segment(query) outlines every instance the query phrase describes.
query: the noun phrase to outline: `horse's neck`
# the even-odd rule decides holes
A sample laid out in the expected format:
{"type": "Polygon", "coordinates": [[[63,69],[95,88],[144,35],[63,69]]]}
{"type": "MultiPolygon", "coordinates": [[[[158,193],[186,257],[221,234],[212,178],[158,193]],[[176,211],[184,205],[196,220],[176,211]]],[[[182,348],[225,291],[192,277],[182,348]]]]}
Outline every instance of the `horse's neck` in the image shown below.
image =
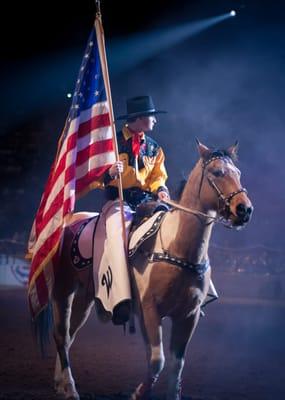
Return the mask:
{"type": "MultiPolygon", "coordinates": [[[[173,239],[169,246],[169,252],[179,257],[186,258],[191,262],[195,263],[199,263],[208,257],[208,247],[213,225],[211,222],[204,217],[175,210],[173,213],[173,221],[176,228],[174,231],[173,239]]],[[[180,204],[185,207],[205,213],[206,211],[201,203],[199,193],[199,188],[201,181],[201,166],[197,164],[190,176],[181,197],[180,204]]]]}

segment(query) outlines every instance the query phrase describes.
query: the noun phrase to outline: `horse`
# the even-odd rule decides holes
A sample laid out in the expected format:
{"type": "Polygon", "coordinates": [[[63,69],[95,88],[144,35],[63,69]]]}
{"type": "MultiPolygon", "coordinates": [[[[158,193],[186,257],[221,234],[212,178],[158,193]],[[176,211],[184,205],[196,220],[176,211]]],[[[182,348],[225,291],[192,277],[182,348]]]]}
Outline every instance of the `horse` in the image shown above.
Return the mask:
{"type": "MultiPolygon", "coordinates": [[[[213,151],[197,140],[197,146],[200,157],[188,178],[178,203],[171,203],[173,207],[164,215],[157,235],[151,240],[146,241],[130,261],[130,272],[135,308],[139,321],[147,352],[148,367],[147,374],[131,395],[132,400],[148,399],[165,363],[162,336],[162,318],[169,317],[172,321],[170,348],[170,372],[167,391],[167,400],[177,400],[181,398],[182,384],[181,378],[187,346],[196,328],[201,312],[201,308],[209,290],[211,275],[211,268],[208,255],[208,249],[213,227],[216,222],[222,222],[228,227],[240,229],[250,221],[253,207],[246,190],[240,184],[240,172],[235,163],[238,145],[237,143],[224,150],[213,151]]],[[[69,351],[77,333],[87,320],[94,304],[94,287],[91,277],[90,268],[79,272],[72,267],[69,254],[65,251],[73,236],[67,225],[64,232],[63,243],[58,259],[60,268],[56,268],[50,311],[53,317],[53,334],[57,351],[54,379],[56,392],[66,399],[79,400],[69,361],[69,351]]]]}

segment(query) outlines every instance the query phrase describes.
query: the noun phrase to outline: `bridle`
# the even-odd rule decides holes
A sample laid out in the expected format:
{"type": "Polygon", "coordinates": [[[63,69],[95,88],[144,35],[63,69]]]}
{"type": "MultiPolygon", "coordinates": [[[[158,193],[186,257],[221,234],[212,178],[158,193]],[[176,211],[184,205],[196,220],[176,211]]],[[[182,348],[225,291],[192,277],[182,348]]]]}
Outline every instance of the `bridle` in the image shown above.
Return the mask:
{"type": "MultiPolygon", "coordinates": [[[[235,191],[230,193],[226,196],[220,189],[214,181],[213,179],[208,176],[207,175],[207,179],[210,185],[215,191],[218,197],[219,204],[218,207],[218,214],[224,219],[228,220],[228,219],[232,213],[231,212],[230,208],[231,202],[234,197],[240,193],[248,193],[246,189],[242,187],[239,189],[235,191]]],[[[206,161],[203,161],[203,169],[201,182],[199,192],[199,197],[205,173],[205,168],[212,162],[218,159],[225,160],[225,156],[215,156],[206,161]]]]}
{"type": "MultiPolygon", "coordinates": [[[[199,216],[203,216],[213,221],[211,222],[219,222],[224,225],[229,226],[229,218],[232,213],[230,209],[231,202],[234,197],[240,193],[248,193],[246,189],[242,187],[236,191],[232,192],[227,195],[223,193],[213,179],[207,176],[207,180],[216,193],[218,197],[219,204],[218,205],[218,217],[213,217],[203,212],[182,206],[176,203],[171,200],[162,200],[166,203],[170,205],[174,208],[184,212],[193,214],[199,216]]],[[[208,165],[214,161],[218,159],[225,160],[225,156],[221,156],[217,155],[212,157],[208,160],[203,162],[201,179],[199,187],[199,198],[205,175],[205,170],[208,165]]]]}
{"type": "MultiPolygon", "coordinates": [[[[236,191],[225,195],[220,189],[213,179],[207,176],[208,183],[214,190],[218,197],[218,217],[213,217],[200,211],[184,207],[170,200],[162,200],[166,203],[171,205],[176,209],[199,216],[203,216],[210,220],[209,225],[215,222],[219,222],[228,227],[232,227],[229,220],[230,215],[232,214],[230,208],[231,202],[234,197],[240,193],[247,193],[246,189],[242,187],[236,191]]],[[[178,266],[196,273],[198,275],[198,279],[202,279],[210,264],[208,258],[203,262],[196,264],[190,262],[186,259],[183,259],[170,254],[168,250],[164,248],[161,229],[159,230],[162,252],[155,252],[147,255],[150,262],[164,262],[178,266]]],[[[208,165],[215,160],[220,159],[225,160],[226,156],[216,155],[203,162],[201,179],[199,189],[199,198],[205,175],[205,170],[208,165]]]]}

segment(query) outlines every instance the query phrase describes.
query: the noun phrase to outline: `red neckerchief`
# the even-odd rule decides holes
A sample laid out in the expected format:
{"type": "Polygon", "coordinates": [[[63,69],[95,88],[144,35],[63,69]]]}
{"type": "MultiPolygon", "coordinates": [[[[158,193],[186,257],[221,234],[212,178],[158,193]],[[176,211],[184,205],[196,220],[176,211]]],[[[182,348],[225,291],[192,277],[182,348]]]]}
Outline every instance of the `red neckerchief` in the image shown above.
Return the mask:
{"type": "Polygon", "coordinates": [[[131,131],[132,135],[132,151],[135,157],[138,157],[140,149],[141,140],[143,135],[143,132],[134,132],[129,129],[131,128],[127,128],[131,131]]]}

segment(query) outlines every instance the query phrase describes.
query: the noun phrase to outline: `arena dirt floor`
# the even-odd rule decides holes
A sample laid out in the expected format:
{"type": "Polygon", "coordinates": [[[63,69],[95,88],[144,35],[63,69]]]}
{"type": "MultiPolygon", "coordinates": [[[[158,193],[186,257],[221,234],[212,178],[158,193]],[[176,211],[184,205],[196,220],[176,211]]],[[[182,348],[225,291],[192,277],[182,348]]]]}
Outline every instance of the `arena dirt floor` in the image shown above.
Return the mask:
{"type": "MultiPolygon", "coordinates": [[[[263,302],[222,299],[208,306],[206,310],[206,317],[202,318],[188,349],[184,372],[183,396],[189,400],[285,400],[285,390],[284,385],[285,331],[284,304],[277,304],[273,302],[263,302]]],[[[127,399],[128,395],[144,374],[146,364],[143,343],[139,333],[135,335],[124,334],[123,330],[109,323],[105,325],[97,321],[94,311],[86,326],[82,329],[72,350],[71,357],[74,375],[82,400],[101,399],[127,399]]],[[[0,294],[0,399],[36,400],[56,400],[53,390],[54,346],[50,345],[46,359],[42,359],[32,337],[26,299],[26,292],[22,289],[1,289],[0,294]]],[[[153,399],[163,399],[167,381],[166,368],[154,393],[153,399]]],[[[169,322],[165,320],[164,327],[165,352],[168,357],[167,347],[169,339],[169,322]]]]}

